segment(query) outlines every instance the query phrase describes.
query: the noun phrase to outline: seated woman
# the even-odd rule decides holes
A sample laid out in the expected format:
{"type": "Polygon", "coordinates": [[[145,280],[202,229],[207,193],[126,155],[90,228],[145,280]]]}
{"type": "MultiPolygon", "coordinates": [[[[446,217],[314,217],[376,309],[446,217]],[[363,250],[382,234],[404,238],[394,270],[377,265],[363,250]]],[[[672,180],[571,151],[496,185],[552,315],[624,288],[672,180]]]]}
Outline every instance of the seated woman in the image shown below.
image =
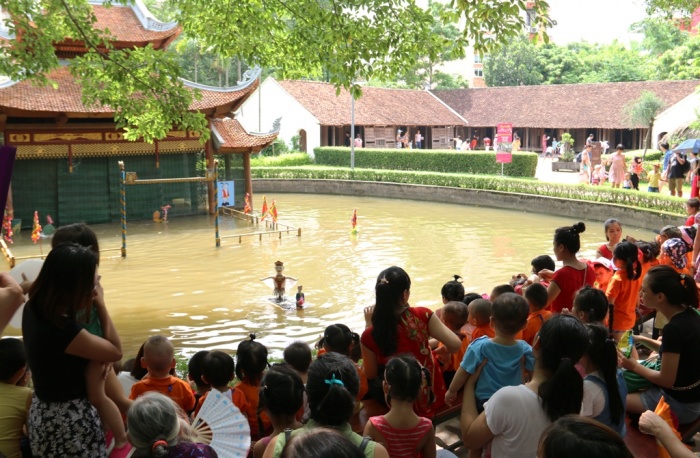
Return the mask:
{"type": "Polygon", "coordinates": [[[475,397],[475,386],[481,371],[482,363],[476,373],[468,379],[464,392],[461,416],[461,432],[465,447],[471,449],[482,447],[491,441],[491,456],[496,457],[537,456],[539,437],[552,423],[564,415],[579,413],[583,397],[583,380],[574,365],[586,352],[589,343],[588,330],[575,316],[559,314],[552,317],[544,323],[534,343],[535,366],[532,378],[527,384],[500,388],[484,406],[484,412],[478,415],[475,397]]]}
{"type": "MultiPolygon", "coordinates": [[[[421,307],[410,307],[408,303],[411,283],[410,278],[403,269],[393,266],[383,271],[379,274],[375,288],[376,299],[375,306],[366,308],[365,313],[368,327],[361,336],[361,343],[364,373],[369,380],[377,378],[383,379],[384,367],[390,358],[396,355],[407,353],[413,355],[423,367],[427,368],[433,382],[432,392],[429,386],[423,386],[414,406],[416,413],[421,416],[431,417],[437,409],[443,405],[446,388],[441,370],[431,350],[429,342],[431,337],[443,343],[449,354],[460,350],[461,343],[458,337],[442,323],[438,316],[428,309],[421,307]]],[[[384,403],[383,390],[378,393],[372,392],[374,397],[384,403]]],[[[370,386],[376,387],[382,384],[370,382],[370,386]]]]}
{"type": "Polygon", "coordinates": [[[627,412],[640,413],[655,409],[662,395],[681,424],[689,423],[700,417],[700,315],[693,309],[698,307],[698,294],[696,284],[690,275],[677,273],[672,267],[661,265],[650,268],[642,283],[641,295],[645,306],[653,309],[665,316],[669,321],[663,329],[663,342],[640,336],[634,336],[634,340],[659,353],[662,360],[661,369],[657,371],[643,366],[634,359],[620,357],[622,367],[639,375],[652,382],[654,386],[642,392],[629,394],[627,398],[627,412]]]}

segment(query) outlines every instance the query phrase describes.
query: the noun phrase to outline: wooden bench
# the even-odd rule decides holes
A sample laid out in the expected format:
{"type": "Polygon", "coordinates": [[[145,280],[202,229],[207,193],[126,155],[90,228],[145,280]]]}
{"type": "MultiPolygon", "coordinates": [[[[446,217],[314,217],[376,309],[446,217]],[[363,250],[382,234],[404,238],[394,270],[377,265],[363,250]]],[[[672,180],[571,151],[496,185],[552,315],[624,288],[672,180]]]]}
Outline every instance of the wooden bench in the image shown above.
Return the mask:
{"type": "Polygon", "coordinates": [[[626,429],[626,434],[624,438],[624,441],[630,451],[635,458],[658,458],[658,452],[655,437],[650,435],[645,434],[639,431],[638,427],[632,425],[629,416],[625,415],[626,429]]]}

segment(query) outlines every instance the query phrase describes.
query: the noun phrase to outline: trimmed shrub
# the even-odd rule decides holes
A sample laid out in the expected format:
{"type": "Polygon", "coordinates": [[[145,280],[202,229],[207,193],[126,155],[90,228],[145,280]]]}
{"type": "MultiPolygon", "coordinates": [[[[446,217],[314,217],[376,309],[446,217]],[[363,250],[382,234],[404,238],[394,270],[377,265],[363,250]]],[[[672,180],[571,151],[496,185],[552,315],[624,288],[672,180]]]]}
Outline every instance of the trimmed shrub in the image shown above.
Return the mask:
{"type": "Polygon", "coordinates": [[[282,154],[278,156],[273,156],[269,157],[263,156],[255,156],[251,157],[251,167],[279,167],[298,166],[309,165],[313,163],[312,159],[308,154],[301,152],[292,153],[282,154]]]}
{"type": "MultiPolygon", "coordinates": [[[[437,150],[381,149],[356,148],[355,153],[355,166],[370,169],[408,170],[447,173],[462,172],[460,173],[501,175],[501,164],[496,163],[496,152],[474,151],[437,150]]],[[[530,152],[517,152],[512,154],[512,163],[504,164],[503,170],[505,176],[534,177],[537,167],[538,155],[530,152]]],[[[327,166],[348,167],[350,163],[350,147],[320,147],[313,150],[316,164],[327,166]]]]}
{"type": "Polygon", "coordinates": [[[676,215],[685,215],[685,199],[647,192],[582,185],[574,185],[543,182],[531,179],[449,173],[410,171],[355,169],[312,166],[279,168],[265,167],[252,169],[252,178],[275,179],[319,179],[369,181],[443,186],[544,196],[621,205],[659,211],[676,215]]]}

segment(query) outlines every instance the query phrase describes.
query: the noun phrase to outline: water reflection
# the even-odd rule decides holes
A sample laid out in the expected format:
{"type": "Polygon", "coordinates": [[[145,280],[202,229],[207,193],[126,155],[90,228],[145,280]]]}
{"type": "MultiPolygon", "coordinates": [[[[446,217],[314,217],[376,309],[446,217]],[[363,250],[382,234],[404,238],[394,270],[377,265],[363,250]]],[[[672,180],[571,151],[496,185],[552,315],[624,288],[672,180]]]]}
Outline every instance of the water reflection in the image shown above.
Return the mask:
{"type": "MultiPolygon", "coordinates": [[[[278,352],[294,339],[314,343],[328,323],[342,322],[359,332],[364,328],[363,308],[373,302],[373,288],[378,272],[391,265],[403,266],[412,278],[411,304],[434,308],[440,306],[440,288],[454,273],[464,276],[466,291],[487,292],[495,285],[506,282],[513,273],[529,271],[529,261],[539,254],[550,254],[553,229],[575,220],[536,214],[467,206],[375,198],[283,194],[275,195],[280,221],[303,228],[302,238],[294,234],[245,239],[240,245],[237,238],[223,239],[221,249],[214,248],[213,218],[205,216],[176,218],[165,224],[143,221],[129,223],[128,258],[121,259],[117,251],[103,252],[100,269],[107,302],[120,334],[126,355],[134,354],[146,337],[158,332],[168,336],[187,354],[203,348],[235,349],[252,331],[274,352],[278,352]],[[307,307],[304,311],[284,311],[266,300],[273,294],[259,279],[274,274],[274,261],[284,261],[286,275],[298,277],[306,295],[307,307]],[[352,209],[357,208],[359,234],[350,235],[352,209]]],[[[601,222],[590,222],[582,238],[582,256],[591,258],[604,238],[601,222]]],[[[102,249],[118,248],[121,240],[118,224],[95,225],[102,249]]],[[[39,248],[31,243],[29,231],[23,231],[12,248],[16,256],[38,254],[39,248]]],[[[230,235],[253,231],[245,222],[221,217],[221,235],[230,235]]],[[[650,241],[654,234],[626,227],[623,234],[650,241]]],[[[20,331],[9,328],[6,335],[16,335],[20,331]]]]}

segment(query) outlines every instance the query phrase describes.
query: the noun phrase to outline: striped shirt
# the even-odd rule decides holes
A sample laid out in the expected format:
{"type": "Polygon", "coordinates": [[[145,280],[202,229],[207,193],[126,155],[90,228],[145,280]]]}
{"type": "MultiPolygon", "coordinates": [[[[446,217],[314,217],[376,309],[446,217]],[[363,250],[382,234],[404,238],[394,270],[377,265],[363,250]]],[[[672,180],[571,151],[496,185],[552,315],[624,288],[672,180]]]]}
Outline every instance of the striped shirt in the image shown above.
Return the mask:
{"type": "Polygon", "coordinates": [[[381,433],[385,440],[385,446],[391,458],[413,458],[419,456],[421,442],[424,437],[432,427],[432,423],[430,419],[421,416],[418,425],[410,429],[403,429],[395,428],[388,423],[383,415],[369,418],[372,425],[381,433]]]}

